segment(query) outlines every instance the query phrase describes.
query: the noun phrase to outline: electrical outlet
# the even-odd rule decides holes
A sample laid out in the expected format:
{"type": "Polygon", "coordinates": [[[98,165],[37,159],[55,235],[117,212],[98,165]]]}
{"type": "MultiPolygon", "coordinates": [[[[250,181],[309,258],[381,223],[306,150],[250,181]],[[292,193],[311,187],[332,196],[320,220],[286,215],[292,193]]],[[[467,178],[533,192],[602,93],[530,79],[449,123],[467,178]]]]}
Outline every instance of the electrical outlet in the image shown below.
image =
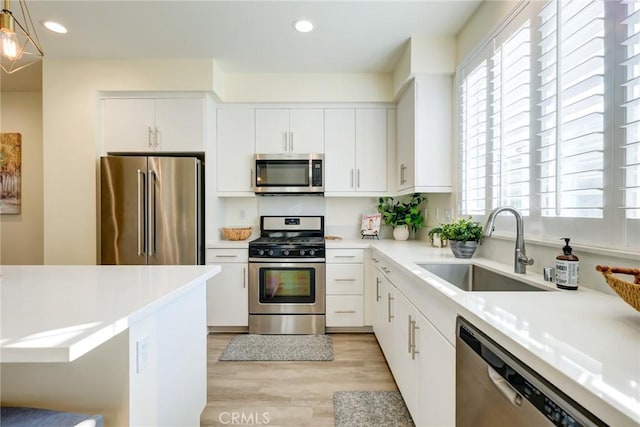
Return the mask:
{"type": "Polygon", "coordinates": [[[136,341],[136,373],[139,374],[143,372],[147,366],[149,362],[150,352],[150,346],[149,337],[147,336],[136,341]]]}

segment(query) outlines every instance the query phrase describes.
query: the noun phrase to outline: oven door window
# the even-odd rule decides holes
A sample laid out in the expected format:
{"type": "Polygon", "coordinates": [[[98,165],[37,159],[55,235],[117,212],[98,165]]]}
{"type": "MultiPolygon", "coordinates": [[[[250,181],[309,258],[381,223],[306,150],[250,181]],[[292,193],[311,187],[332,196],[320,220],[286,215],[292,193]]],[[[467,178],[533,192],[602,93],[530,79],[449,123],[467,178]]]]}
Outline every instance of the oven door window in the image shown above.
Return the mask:
{"type": "Polygon", "coordinates": [[[315,268],[297,268],[265,267],[260,269],[260,284],[259,301],[264,304],[297,303],[315,303],[315,268]]]}
{"type": "Polygon", "coordinates": [[[284,187],[288,186],[305,187],[310,186],[309,160],[258,160],[256,163],[256,187],[284,187]]]}

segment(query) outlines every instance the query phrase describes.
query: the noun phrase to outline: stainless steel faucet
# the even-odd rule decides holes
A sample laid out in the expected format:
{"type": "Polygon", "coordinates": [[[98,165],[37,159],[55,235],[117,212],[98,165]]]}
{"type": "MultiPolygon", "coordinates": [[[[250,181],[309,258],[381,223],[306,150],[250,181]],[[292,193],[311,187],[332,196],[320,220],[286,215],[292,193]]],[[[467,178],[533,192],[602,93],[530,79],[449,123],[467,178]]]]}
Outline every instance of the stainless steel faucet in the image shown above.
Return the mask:
{"type": "Polygon", "coordinates": [[[524,224],[522,215],[517,209],[510,207],[504,206],[494,209],[488,216],[483,232],[483,233],[486,238],[491,236],[495,226],[495,220],[498,214],[505,211],[513,214],[516,220],[516,237],[514,259],[514,273],[525,274],[526,272],[526,266],[534,263],[533,259],[526,256],[524,237],[524,224]]]}

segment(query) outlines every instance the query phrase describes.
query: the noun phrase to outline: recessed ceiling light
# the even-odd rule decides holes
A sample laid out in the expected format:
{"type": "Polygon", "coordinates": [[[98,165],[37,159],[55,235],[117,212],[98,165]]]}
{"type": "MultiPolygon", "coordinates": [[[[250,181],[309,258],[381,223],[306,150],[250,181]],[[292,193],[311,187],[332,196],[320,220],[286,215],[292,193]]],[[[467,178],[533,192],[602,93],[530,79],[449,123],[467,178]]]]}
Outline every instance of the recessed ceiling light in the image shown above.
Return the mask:
{"type": "Polygon", "coordinates": [[[43,21],[40,21],[43,26],[51,31],[61,34],[65,34],[68,32],[67,31],[66,27],[59,23],[54,21],[45,20],[41,20],[43,21]]]}
{"type": "Polygon", "coordinates": [[[305,33],[312,31],[314,27],[313,23],[307,20],[303,19],[294,22],[294,27],[297,31],[305,33]]]}

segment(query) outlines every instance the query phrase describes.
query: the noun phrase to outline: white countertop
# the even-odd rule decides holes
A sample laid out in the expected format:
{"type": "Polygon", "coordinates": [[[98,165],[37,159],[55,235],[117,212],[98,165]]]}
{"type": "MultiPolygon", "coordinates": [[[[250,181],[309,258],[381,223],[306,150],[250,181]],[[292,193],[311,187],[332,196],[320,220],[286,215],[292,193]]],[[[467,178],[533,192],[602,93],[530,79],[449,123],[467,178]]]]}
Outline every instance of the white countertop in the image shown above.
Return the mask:
{"type": "Polygon", "coordinates": [[[73,361],[126,329],[137,321],[212,277],[220,271],[220,266],[1,266],[0,301],[0,359],[3,363],[18,362],[66,362],[73,361]]]}
{"type": "MultiPolygon", "coordinates": [[[[390,240],[368,241],[383,254],[404,267],[430,287],[454,301],[459,313],[529,366],[611,426],[640,426],[640,314],[617,296],[601,293],[582,287],[575,291],[557,290],[553,284],[543,281],[539,274],[515,275],[510,264],[501,264],[475,257],[470,260],[455,259],[448,248],[431,248],[424,242],[397,242],[390,240]],[[465,292],[439,279],[416,264],[430,262],[471,262],[513,275],[540,286],[550,286],[550,292],[465,292]]],[[[327,242],[327,248],[349,247],[356,242],[327,242]]]]}

